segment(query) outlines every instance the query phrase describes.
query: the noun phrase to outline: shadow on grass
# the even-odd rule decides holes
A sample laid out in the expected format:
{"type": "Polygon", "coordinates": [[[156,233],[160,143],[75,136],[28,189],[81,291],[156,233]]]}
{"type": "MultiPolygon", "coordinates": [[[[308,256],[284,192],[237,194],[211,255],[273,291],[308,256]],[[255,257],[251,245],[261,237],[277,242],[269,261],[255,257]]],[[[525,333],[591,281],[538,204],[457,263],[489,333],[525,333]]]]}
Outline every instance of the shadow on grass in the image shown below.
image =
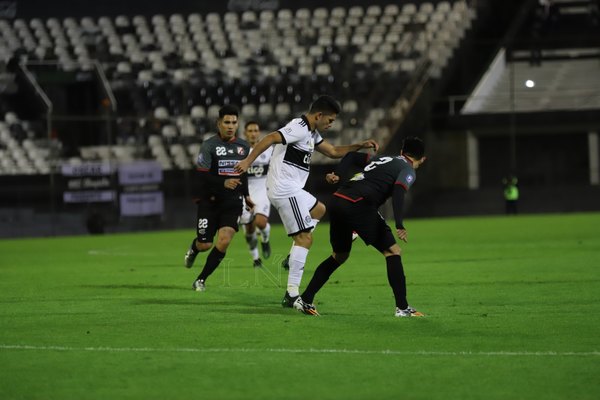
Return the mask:
{"type": "Polygon", "coordinates": [[[234,302],[226,301],[213,301],[209,303],[202,303],[197,300],[193,298],[185,299],[178,298],[176,299],[138,299],[131,302],[135,305],[185,305],[205,307],[216,306],[231,306],[235,304],[234,302]]]}
{"type": "Polygon", "coordinates": [[[146,290],[183,290],[190,291],[191,289],[184,287],[180,285],[163,285],[141,284],[135,284],[137,285],[129,284],[100,284],[98,285],[82,285],[81,287],[85,288],[100,289],[130,289],[135,290],[139,289],[146,290]]]}
{"type": "Polygon", "coordinates": [[[439,286],[446,287],[450,285],[455,286],[504,286],[527,285],[548,285],[579,284],[595,282],[600,282],[600,280],[580,279],[572,279],[568,280],[562,279],[557,279],[555,280],[529,280],[495,281],[475,281],[467,282],[465,281],[461,282],[457,281],[437,282],[409,282],[408,285],[417,286],[439,286]]]}
{"type": "Polygon", "coordinates": [[[295,315],[295,310],[284,308],[280,305],[276,303],[270,304],[259,304],[253,303],[247,300],[243,303],[239,303],[233,299],[229,300],[201,299],[197,298],[179,299],[141,299],[131,302],[135,305],[151,305],[194,306],[211,313],[223,314],[250,315],[295,315]]]}
{"type": "Polygon", "coordinates": [[[426,259],[422,259],[418,261],[413,262],[414,265],[423,264],[436,264],[441,263],[445,264],[462,263],[466,263],[494,261],[500,261],[522,259],[529,257],[506,257],[478,257],[449,259],[448,258],[440,259],[432,259],[428,260],[426,259]]]}

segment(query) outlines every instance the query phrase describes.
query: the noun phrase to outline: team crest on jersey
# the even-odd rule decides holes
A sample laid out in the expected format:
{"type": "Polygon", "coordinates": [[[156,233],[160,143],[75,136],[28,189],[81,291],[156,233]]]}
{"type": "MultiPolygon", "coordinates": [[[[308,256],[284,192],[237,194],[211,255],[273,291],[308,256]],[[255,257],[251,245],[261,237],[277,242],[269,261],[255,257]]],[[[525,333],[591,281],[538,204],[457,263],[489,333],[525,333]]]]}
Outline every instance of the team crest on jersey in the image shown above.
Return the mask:
{"type": "Polygon", "coordinates": [[[408,175],[406,178],[407,182],[410,183],[414,180],[414,177],[412,175],[408,175]]]}
{"type": "Polygon", "coordinates": [[[239,146],[238,145],[237,150],[238,155],[244,155],[245,153],[244,148],[239,146]]]}
{"type": "Polygon", "coordinates": [[[311,216],[308,216],[308,214],[305,218],[305,222],[308,224],[310,224],[312,220],[311,216]]]}

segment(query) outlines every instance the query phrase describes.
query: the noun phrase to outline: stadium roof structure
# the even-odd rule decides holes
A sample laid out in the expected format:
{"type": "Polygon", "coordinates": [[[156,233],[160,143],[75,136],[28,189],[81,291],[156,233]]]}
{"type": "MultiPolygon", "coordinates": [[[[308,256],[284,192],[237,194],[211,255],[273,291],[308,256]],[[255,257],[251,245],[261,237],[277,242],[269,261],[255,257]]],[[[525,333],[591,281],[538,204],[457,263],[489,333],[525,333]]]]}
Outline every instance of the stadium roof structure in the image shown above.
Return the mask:
{"type": "MultiPolygon", "coordinates": [[[[572,54],[573,59],[545,59],[537,63],[526,61],[506,61],[505,50],[501,49],[461,110],[461,114],[558,111],[575,111],[600,109],[600,58],[584,58],[580,55],[600,56],[598,49],[569,49],[563,51],[564,55],[572,54]]],[[[552,51],[558,55],[558,51],[552,51]]]]}

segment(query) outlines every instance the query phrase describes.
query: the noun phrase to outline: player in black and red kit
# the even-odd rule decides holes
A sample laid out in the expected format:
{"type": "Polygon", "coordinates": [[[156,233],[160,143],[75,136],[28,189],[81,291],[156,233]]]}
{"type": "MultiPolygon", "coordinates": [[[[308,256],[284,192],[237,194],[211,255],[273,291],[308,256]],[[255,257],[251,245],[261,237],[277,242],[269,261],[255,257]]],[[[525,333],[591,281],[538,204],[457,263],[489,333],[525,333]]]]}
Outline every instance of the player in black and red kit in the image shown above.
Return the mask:
{"type": "Polygon", "coordinates": [[[219,133],[203,142],[196,164],[199,177],[196,200],[197,205],[196,236],[185,256],[185,267],[191,268],[198,253],[212,249],[207,258],[203,269],[192,285],[193,289],[199,291],[205,291],[205,282],[208,277],[220,264],[234,235],[238,230],[238,222],[242,213],[243,197],[250,208],[255,206],[249,195],[247,175],[236,172],[233,167],[249,154],[249,146],[247,142],[235,136],[238,128],[238,108],[228,105],[220,108],[217,123],[219,133]],[[217,241],[213,248],[213,240],[216,233],[217,241]]]}
{"type": "Polygon", "coordinates": [[[401,250],[384,218],[379,214],[378,209],[388,198],[392,198],[396,232],[399,239],[407,242],[407,232],[403,224],[403,208],[405,192],[409,190],[416,178],[415,170],[426,160],[423,142],[417,138],[410,137],[404,140],[401,155],[393,157],[385,156],[373,157],[363,170],[341,186],[334,194],[328,206],[330,217],[330,242],[334,253],[318,266],[306,289],[300,296],[306,304],[312,304],[315,296],[336,269],[348,259],[352,245],[352,231],[357,232],[365,244],[373,246],[383,254],[386,260],[388,280],[394,294],[396,306],[395,317],[423,316],[423,314],[410,307],[406,298],[406,282],[401,259],[401,250]]]}

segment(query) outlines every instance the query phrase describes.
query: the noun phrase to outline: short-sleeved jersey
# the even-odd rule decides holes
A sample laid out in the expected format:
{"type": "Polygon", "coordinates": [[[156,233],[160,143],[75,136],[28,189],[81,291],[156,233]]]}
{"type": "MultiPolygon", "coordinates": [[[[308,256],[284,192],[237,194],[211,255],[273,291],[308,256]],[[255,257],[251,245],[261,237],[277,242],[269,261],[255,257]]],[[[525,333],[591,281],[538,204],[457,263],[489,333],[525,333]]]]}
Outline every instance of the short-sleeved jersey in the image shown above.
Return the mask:
{"type": "Polygon", "coordinates": [[[227,189],[223,186],[225,179],[239,177],[239,173],[235,172],[234,167],[239,161],[244,159],[249,153],[249,146],[246,141],[235,137],[231,140],[226,142],[217,134],[204,141],[202,145],[196,161],[197,170],[202,173],[207,173],[214,177],[222,178],[217,181],[213,180],[203,179],[198,194],[200,198],[208,198],[213,197],[218,200],[241,200],[245,189],[241,185],[233,190],[227,189]]]}
{"type": "MultiPolygon", "coordinates": [[[[254,198],[253,193],[266,192],[266,182],[269,170],[270,160],[273,153],[273,147],[270,147],[258,156],[248,169],[247,171],[250,196],[254,198]]],[[[249,151],[253,151],[251,147],[249,151]]]]}
{"type": "Polygon", "coordinates": [[[392,196],[394,188],[398,185],[407,190],[411,187],[417,177],[410,161],[402,156],[380,156],[372,159],[370,163],[366,165],[361,173],[357,174],[351,179],[343,184],[336,193],[337,196],[341,197],[353,202],[361,201],[365,201],[378,207],[382,205],[388,198],[392,196]]]}
{"type": "Polygon", "coordinates": [[[277,131],[282,135],[283,143],[275,145],[271,159],[270,167],[267,184],[269,196],[277,198],[289,197],[304,187],[309,174],[311,158],[315,148],[324,140],[318,131],[311,131],[309,127],[309,123],[305,116],[294,119],[277,131]]]}

